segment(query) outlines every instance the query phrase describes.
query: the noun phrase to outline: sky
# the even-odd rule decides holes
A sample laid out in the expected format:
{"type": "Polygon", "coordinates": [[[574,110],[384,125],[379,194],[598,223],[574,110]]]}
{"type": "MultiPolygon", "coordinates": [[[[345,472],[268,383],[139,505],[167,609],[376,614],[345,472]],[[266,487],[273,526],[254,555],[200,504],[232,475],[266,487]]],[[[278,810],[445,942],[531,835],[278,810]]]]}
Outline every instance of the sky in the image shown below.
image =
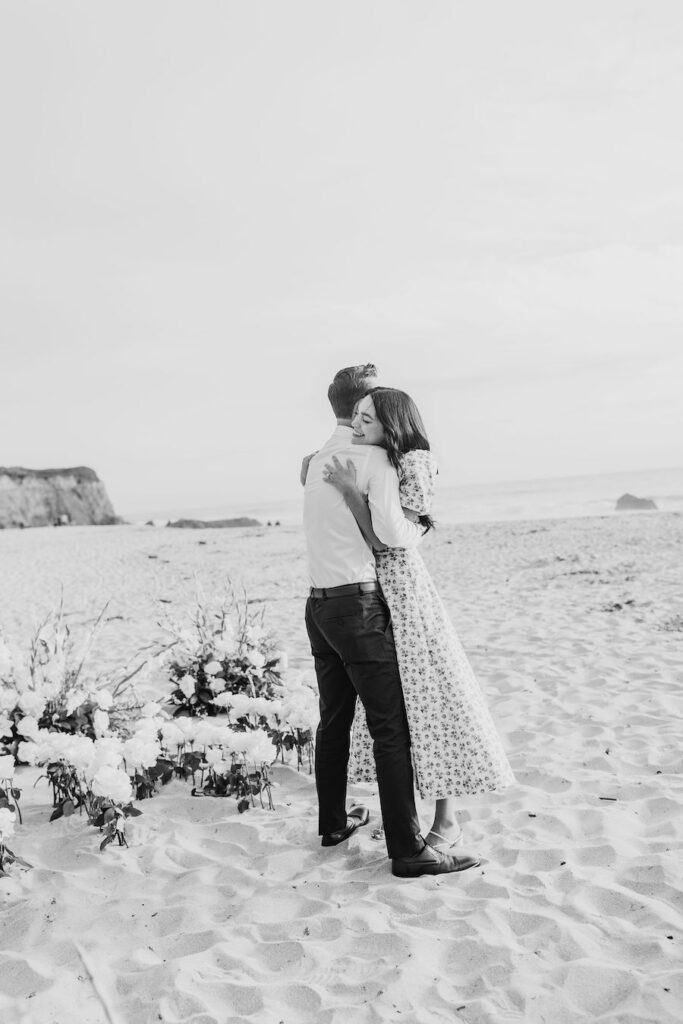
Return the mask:
{"type": "Polygon", "coordinates": [[[382,382],[409,391],[421,409],[447,485],[675,466],[683,464],[683,132],[683,7],[675,0],[577,2],[374,0],[259,0],[119,0],[113,5],[81,0],[0,0],[0,464],[40,468],[88,464],[100,474],[118,512],[227,505],[297,496],[300,457],[321,445],[334,426],[325,390],[338,367],[375,361],[382,382]]]}

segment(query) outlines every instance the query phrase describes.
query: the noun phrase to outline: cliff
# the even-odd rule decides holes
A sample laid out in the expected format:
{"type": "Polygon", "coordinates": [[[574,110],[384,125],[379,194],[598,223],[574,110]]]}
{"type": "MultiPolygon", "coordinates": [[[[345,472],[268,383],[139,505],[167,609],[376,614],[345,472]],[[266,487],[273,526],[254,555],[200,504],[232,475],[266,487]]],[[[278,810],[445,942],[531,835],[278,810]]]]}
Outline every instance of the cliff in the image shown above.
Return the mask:
{"type": "Polygon", "coordinates": [[[86,467],[40,470],[33,470],[20,467],[0,467],[0,528],[40,526],[59,524],[85,524],[104,525],[118,522],[104,485],[93,470],[86,467]]]}

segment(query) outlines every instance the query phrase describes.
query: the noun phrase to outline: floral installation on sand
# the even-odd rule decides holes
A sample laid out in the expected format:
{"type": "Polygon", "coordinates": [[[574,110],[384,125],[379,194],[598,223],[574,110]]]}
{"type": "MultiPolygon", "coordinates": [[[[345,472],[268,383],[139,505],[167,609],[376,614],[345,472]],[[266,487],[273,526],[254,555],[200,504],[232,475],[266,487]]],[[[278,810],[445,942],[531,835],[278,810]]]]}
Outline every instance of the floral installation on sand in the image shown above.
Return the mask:
{"type": "Polygon", "coordinates": [[[51,612],[39,626],[31,639],[27,658],[12,650],[0,634],[0,753],[16,753],[22,739],[34,738],[40,729],[87,735],[93,739],[113,729],[121,731],[140,706],[131,681],[145,666],[144,660],[131,670],[128,666],[117,674],[105,674],[95,671],[89,660],[94,640],[106,623],[106,604],[85,636],[78,643],[65,620],[62,600],[57,610],[51,612]]]}
{"type": "MultiPolygon", "coordinates": [[[[263,613],[250,616],[246,599],[239,605],[232,591],[214,606],[199,596],[188,627],[166,626],[171,641],[153,646],[154,655],[115,678],[93,674],[87,663],[94,637],[105,621],[106,605],[85,640],[78,646],[64,620],[63,606],[49,615],[34,634],[26,663],[0,638],[0,753],[0,764],[12,779],[15,762],[42,767],[54,799],[50,821],[82,813],[102,834],[100,850],[114,842],[127,847],[126,819],[142,814],[133,803],[151,797],[173,779],[191,782],[193,796],[234,797],[239,813],[257,805],[273,810],[269,769],[278,756],[285,763],[286,753],[296,750],[298,770],[307,762],[311,772],[314,731],[318,720],[317,697],[311,673],[287,673],[287,657],[263,627],[263,613]],[[155,662],[173,685],[168,707],[137,699],[132,678],[155,662]]],[[[7,864],[19,859],[6,848],[3,837],[13,831],[20,792],[0,779],[0,848],[7,864]]]]}
{"type": "Polygon", "coordinates": [[[221,600],[212,604],[199,593],[188,626],[168,620],[160,624],[170,640],[156,653],[168,672],[173,688],[169,702],[175,707],[174,716],[227,716],[230,726],[238,732],[259,730],[270,736],[277,755],[285,762],[285,753],[295,749],[298,769],[307,761],[311,772],[314,736],[318,720],[318,697],[311,673],[288,674],[288,658],[265,628],[263,612],[251,613],[246,596],[238,600],[229,584],[221,600]]]}

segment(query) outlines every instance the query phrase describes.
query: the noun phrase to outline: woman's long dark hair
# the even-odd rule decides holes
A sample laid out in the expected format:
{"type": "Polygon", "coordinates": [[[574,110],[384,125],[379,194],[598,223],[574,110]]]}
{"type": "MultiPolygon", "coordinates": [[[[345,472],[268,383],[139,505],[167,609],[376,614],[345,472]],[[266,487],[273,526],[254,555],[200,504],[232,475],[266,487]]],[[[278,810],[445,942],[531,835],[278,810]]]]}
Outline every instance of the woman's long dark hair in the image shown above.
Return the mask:
{"type": "MultiPolygon", "coordinates": [[[[398,471],[401,465],[401,456],[412,450],[431,450],[422,418],[416,405],[412,398],[401,390],[380,386],[369,390],[366,395],[372,398],[376,416],[384,430],[385,438],[382,446],[386,449],[389,460],[398,471]]],[[[419,523],[425,527],[425,532],[435,525],[430,515],[419,515],[419,523]]]]}

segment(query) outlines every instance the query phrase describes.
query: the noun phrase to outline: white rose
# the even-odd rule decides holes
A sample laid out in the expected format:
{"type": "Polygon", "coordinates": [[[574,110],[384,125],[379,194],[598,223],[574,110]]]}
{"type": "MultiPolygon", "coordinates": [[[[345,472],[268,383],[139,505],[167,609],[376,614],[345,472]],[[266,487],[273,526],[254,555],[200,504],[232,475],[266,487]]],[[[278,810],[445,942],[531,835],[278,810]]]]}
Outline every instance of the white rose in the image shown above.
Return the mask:
{"type": "Polygon", "coordinates": [[[66,738],[67,740],[63,748],[63,758],[78,771],[88,775],[96,759],[96,754],[95,741],[83,735],[74,735],[66,738]]]}
{"type": "Polygon", "coordinates": [[[195,692],[195,680],[191,675],[187,674],[179,680],[177,684],[184,696],[189,700],[195,692]]]}
{"type": "Polygon", "coordinates": [[[12,755],[2,755],[0,758],[0,780],[9,781],[13,779],[14,773],[14,759],[12,755]]]}
{"type": "Polygon", "coordinates": [[[95,772],[104,767],[118,767],[122,759],[122,741],[118,736],[108,735],[96,740],[94,744],[94,755],[91,770],[95,772]]]}
{"type": "Polygon", "coordinates": [[[23,741],[18,743],[17,754],[17,759],[30,765],[38,763],[39,747],[34,741],[23,741]]]}
{"type": "Polygon", "coordinates": [[[223,667],[220,662],[215,660],[211,660],[211,661],[204,665],[204,672],[207,677],[218,675],[219,673],[223,671],[223,667]]]}
{"type": "Polygon", "coordinates": [[[232,702],[234,695],[228,691],[224,691],[213,698],[213,703],[216,707],[223,708],[227,708],[232,702]]]}
{"type": "Polygon", "coordinates": [[[157,759],[160,755],[160,746],[156,740],[151,741],[143,737],[138,736],[134,736],[123,742],[122,754],[128,768],[141,768],[150,767],[156,764],[157,759]]]}
{"type": "Polygon", "coordinates": [[[0,716],[0,738],[7,736],[8,738],[11,734],[12,724],[11,720],[7,714],[1,711],[0,716]]]}
{"type": "Polygon", "coordinates": [[[250,732],[234,734],[234,739],[230,749],[231,753],[239,755],[245,760],[256,764],[271,763],[275,756],[275,748],[269,736],[260,730],[250,732]]]}
{"type": "Polygon", "coordinates": [[[165,722],[161,728],[162,737],[165,745],[170,749],[184,745],[186,741],[185,737],[181,729],[175,723],[169,722],[165,722]]]}
{"type": "Polygon", "coordinates": [[[93,696],[99,708],[104,711],[108,711],[112,706],[113,702],[113,698],[110,692],[105,689],[99,689],[93,696]]]}
{"type": "Polygon", "coordinates": [[[239,718],[250,713],[252,701],[250,697],[242,693],[230,694],[230,699],[228,706],[234,719],[239,718]]]}
{"type": "Polygon", "coordinates": [[[29,715],[39,719],[45,707],[46,699],[34,690],[27,690],[18,699],[18,705],[25,715],[29,715]]]}
{"type": "Polygon", "coordinates": [[[21,735],[28,739],[32,739],[37,740],[39,729],[37,720],[31,716],[27,716],[17,721],[17,732],[21,735]]]}
{"type": "Polygon", "coordinates": [[[70,692],[67,697],[65,710],[67,715],[70,715],[87,700],[87,695],[85,691],[81,689],[75,689],[70,692]]]}
{"type": "Polygon", "coordinates": [[[174,723],[181,732],[184,738],[186,743],[193,743],[195,739],[197,726],[199,719],[181,716],[175,719],[174,718],[174,723]]]}
{"type": "Polygon", "coordinates": [[[126,804],[132,799],[132,789],[130,780],[123,770],[106,765],[98,769],[93,779],[91,788],[94,795],[105,797],[118,804],[126,804]]]}
{"type": "Polygon", "coordinates": [[[14,830],[14,813],[7,808],[0,808],[0,837],[12,836],[14,830]]]}
{"type": "Polygon", "coordinates": [[[265,658],[263,654],[256,649],[249,649],[247,653],[247,660],[256,668],[262,668],[265,663],[265,658]]]}
{"type": "Polygon", "coordinates": [[[206,763],[214,768],[223,758],[223,753],[220,748],[212,747],[207,750],[205,756],[206,763]]]}
{"type": "Polygon", "coordinates": [[[195,742],[200,747],[204,747],[212,745],[216,741],[216,737],[222,726],[215,724],[209,720],[205,719],[199,719],[195,729],[195,742]]]}
{"type": "Polygon", "coordinates": [[[17,706],[18,696],[16,689],[13,687],[5,686],[0,688],[0,712],[11,712],[17,706]]]}
{"type": "Polygon", "coordinates": [[[93,726],[96,736],[102,736],[109,730],[110,724],[108,712],[99,708],[93,712],[93,726]]]}

